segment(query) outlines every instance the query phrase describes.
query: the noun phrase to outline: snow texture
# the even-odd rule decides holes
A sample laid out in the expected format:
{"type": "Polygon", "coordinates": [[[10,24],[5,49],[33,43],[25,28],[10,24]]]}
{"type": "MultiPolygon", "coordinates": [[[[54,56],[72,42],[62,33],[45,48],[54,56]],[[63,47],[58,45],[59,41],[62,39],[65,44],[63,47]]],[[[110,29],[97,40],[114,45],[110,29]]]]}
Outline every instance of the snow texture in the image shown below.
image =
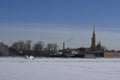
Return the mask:
{"type": "Polygon", "coordinates": [[[102,58],[94,59],[90,59],[72,58],[34,58],[33,60],[24,58],[0,58],[0,80],[120,80],[120,59],[106,59],[102,58]]]}

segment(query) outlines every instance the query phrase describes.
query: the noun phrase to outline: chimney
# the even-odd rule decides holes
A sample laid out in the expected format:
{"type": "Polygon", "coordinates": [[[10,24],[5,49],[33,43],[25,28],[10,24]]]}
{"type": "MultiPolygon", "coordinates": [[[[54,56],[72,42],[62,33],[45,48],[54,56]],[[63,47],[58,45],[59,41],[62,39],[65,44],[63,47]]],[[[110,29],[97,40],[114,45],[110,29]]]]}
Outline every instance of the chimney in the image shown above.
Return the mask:
{"type": "Polygon", "coordinates": [[[63,42],[63,51],[65,48],[65,42],[63,42]]]}

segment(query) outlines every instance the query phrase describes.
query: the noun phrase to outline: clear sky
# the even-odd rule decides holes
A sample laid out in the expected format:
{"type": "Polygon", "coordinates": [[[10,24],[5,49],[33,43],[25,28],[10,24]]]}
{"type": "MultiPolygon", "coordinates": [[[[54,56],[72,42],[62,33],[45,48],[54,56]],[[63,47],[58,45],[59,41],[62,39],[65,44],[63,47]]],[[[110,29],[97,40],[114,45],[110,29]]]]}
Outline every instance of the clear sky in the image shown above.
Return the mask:
{"type": "Polygon", "coordinates": [[[33,41],[33,43],[38,41],[42,41],[46,43],[57,43],[60,48],[61,48],[62,44],[62,42],[66,41],[72,38],[72,40],[68,43],[65,44],[68,46],[74,48],[83,46],[85,47],[89,47],[90,45],[92,33],[93,21],[94,16],[96,20],[96,32],[97,42],[100,41],[105,46],[109,49],[120,49],[120,42],[119,44],[120,39],[119,34],[120,36],[120,0],[0,0],[0,41],[2,41],[7,44],[10,44],[15,41],[22,40],[29,40],[29,39],[33,41]]]}

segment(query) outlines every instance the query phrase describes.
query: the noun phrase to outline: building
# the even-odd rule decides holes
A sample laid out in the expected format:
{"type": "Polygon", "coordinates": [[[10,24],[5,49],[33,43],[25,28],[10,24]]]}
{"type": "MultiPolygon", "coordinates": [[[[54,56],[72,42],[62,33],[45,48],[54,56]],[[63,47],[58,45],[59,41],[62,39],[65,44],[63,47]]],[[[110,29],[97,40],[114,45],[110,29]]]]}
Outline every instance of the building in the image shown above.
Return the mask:
{"type": "Polygon", "coordinates": [[[92,51],[97,50],[103,50],[102,45],[101,47],[101,42],[99,40],[99,42],[96,46],[96,33],[95,26],[95,22],[94,20],[93,29],[93,34],[91,40],[91,44],[90,48],[92,51]]]}
{"type": "Polygon", "coordinates": [[[89,58],[102,57],[104,57],[104,52],[101,45],[100,40],[98,44],[96,44],[96,33],[95,26],[95,22],[94,20],[93,28],[93,32],[91,40],[91,46],[89,48],[81,47],[83,48],[73,49],[65,49],[65,43],[63,43],[63,48],[62,52],[63,56],[70,57],[79,57],[86,58],[84,57],[89,58]],[[74,54],[73,55],[73,53],[74,53],[74,54]]]}
{"type": "Polygon", "coordinates": [[[93,34],[91,40],[91,48],[90,46],[91,50],[96,50],[96,38],[95,27],[95,23],[94,21],[93,28],[93,34]]]}

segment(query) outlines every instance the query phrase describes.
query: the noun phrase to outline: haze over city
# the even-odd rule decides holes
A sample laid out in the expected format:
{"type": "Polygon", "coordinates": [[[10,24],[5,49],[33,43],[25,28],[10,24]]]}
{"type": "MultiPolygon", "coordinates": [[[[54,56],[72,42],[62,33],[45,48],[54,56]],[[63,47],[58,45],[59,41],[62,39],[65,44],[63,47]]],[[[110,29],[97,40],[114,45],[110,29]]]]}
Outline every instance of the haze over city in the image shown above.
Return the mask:
{"type": "Polygon", "coordinates": [[[96,31],[96,35],[97,41],[101,41],[101,44],[105,46],[106,48],[111,49],[115,49],[119,50],[120,44],[118,44],[120,40],[119,34],[120,34],[119,29],[120,31],[120,10],[119,12],[120,4],[119,6],[120,1],[118,0],[33,0],[1,0],[0,3],[0,37],[1,35],[0,41],[7,43],[5,44],[10,44],[15,41],[22,40],[32,40],[33,42],[42,41],[46,43],[57,43],[60,48],[62,47],[62,43],[67,40],[72,39],[70,42],[65,45],[72,48],[82,47],[80,46],[89,47],[90,47],[90,43],[93,29],[93,20],[95,17],[96,31]]]}

